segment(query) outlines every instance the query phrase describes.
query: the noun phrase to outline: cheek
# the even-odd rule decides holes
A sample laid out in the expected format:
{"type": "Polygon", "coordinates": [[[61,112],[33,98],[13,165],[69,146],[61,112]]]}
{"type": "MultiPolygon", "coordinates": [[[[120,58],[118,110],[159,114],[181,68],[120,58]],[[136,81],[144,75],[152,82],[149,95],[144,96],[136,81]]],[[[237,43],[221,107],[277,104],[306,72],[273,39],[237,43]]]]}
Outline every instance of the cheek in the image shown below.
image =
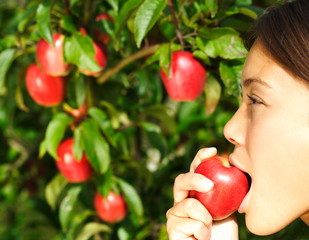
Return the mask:
{"type": "Polygon", "coordinates": [[[250,161],[250,165],[249,170],[253,180],[252,187],[252,193],[249,205],[249,209],[246,216],[248,228],[253,232],[257,234],[268,234],[281,229],[309,209],[309,188],[306,183],[309,181],[309,146],[309,127],[298,119],[283,119],[276,117],[269,120],[264,119],[260,124],[256,123],[248,132],[247,145],[247,149],[250,161]]]}

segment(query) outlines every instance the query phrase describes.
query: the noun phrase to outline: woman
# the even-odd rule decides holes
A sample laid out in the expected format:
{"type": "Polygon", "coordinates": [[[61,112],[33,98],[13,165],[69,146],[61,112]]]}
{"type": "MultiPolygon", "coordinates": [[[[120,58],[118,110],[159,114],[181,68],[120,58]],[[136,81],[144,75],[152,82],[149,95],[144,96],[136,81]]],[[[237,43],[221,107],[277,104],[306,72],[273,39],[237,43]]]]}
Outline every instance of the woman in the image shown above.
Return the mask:
{"type": "MultiPolygon", "coordinates": [[[[309,226],[309,76],[309,0],[297,0],[271,9],[265,14],[261,16],[248,42],[249,52],[242,74],[242,103],[233,117],[226,125],[224,129],[224,135],[235,147],[233,153],[229,156],[229,160],[232,164],[250,175],[252,182],[250,190],[238,211],[245,214],[246,226],[253,233],[259,235],[268,235],[279,231],[299,217],[309,226]]],[[[202,175],[195,174],[194,170],[199,163],[216,154],[216,148],[207,148],[199,150],[191,165],[190,172],[178,176],[175,181],[174,190],[174,205],[167,213],[167,228],[170,240],[196,239],[200,240],[209,239],[238,239],[238,227],[234,216],[223,221],[213,222],[211,217],[207,210],[195,199],[188,198],[189,189],[206,192],[212,189],[213,183],[202,175]]]]}

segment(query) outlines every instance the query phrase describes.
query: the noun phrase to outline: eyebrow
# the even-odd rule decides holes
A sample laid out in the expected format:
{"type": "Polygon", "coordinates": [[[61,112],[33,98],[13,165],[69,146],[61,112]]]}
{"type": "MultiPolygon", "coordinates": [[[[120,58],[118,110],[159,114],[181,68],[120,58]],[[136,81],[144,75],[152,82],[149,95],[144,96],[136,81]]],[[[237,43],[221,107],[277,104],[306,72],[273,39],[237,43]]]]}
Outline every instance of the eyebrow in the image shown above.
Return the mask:
{"type": "Polygon", "coordinates": [[[246,88],[250,86],[251,84],[256,83],[260,84],[269,88],[271,88],[271,86],[269,84],[262,80],[258,78],[247,78],[249,79],[245,79],[243,82],[242,86],[246,88]]]}

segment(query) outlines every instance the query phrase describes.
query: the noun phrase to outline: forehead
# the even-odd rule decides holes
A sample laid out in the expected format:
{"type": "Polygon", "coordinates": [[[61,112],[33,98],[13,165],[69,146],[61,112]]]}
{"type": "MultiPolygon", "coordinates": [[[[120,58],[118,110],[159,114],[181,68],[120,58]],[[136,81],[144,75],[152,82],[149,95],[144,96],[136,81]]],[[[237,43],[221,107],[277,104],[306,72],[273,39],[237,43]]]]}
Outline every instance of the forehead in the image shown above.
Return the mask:
{"type": "Polygon", "coordinates": [[[261,86],[272,88],[277,91],[289,92],[293,89],[299,92],[305,91],[309,96],[309,84],[303,81],[296,77],[283,67],[271,57],[260,43],[256,42],[252,47],[249,52],[248,56],[245,63],[242,75],[242,87],[246,88],[253,85],[258,84],[261,86]]]}
{"type": "Polygon", "coordinates": [[[242,75],[242,87],[246,87],[254,83],[260,83],[266,86],[271,87],[275,83],[277,78],[285,78],[290,76],[277,62],[273,60],[260,43],[256,42],[252,47],[249,53],[245,63],[242,75]]]}
{"type": "Polygon", "coordinates": [[[247,79],[259,79],[265,74],[271,71],[276,64],[275,63],[268,55],[260,43],[255,43],[250,50],[245,63],[242,75],[242,80],[247,79]]]}

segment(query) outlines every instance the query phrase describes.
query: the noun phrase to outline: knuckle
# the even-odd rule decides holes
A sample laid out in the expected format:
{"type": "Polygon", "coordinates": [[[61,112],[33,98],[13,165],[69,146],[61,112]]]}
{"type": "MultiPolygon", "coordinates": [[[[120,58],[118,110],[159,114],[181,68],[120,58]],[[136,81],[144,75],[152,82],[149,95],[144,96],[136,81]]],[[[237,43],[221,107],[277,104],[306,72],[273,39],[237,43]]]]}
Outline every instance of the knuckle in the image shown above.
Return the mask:
{"type": "Polygon", "coordinates": [[[190,209],[188,210],[192,209],[195,209],[197,206],[197,200],[192,198],[188,198],[184,200],[183,204],[185,209],[190,209]]]}
{"type": "Polygon", "coordinates": [[[181,183],[183,178],[184,178],[185,174],[183,173],[181,174],[180,174],[177,176],[176,177],[174,183],[176,185],[178,185],[180,181],[181,183]]]}

